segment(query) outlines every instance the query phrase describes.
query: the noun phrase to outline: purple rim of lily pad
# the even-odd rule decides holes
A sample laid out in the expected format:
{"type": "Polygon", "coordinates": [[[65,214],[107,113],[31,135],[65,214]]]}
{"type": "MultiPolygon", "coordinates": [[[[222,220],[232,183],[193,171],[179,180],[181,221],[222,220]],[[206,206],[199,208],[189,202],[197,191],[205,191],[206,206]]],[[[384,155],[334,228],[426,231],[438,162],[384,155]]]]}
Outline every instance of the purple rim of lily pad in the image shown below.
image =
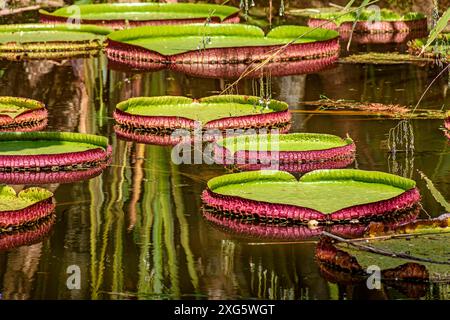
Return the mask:
{"type": "MultiPolygon", "coordinates": [[[[315,226],[311,227],[304,225],[282,225],[274,223],[259,223],[239,218],[229,217],[217,212],[212,212],[208,210],[203,210],[203,217],[217,228],[226,232],[240,237],[253,238],[264,240],[294,241],[314,238],[320,236],[323,230],[343,237],[358,237],[364,235],[370,224],[355,223],[357,224],[335,224],[327,226],[315,226]]],[[[419,208],[417,205],[415,209],[405,211],[397,215],[391,219],[386,219],[384,226],[391,230],[415,220],[419,213],[419,208]]]]}
{"type": "MultiPolygon", "coordinates": [[[[202,129],[207,130],[220,129],[218,130],[255,128],[260,128],[275,127],[284,124],[289,124],[293,115],[287,110],[260,114],[223,118],[207,122],[202,129]]],[[[159,131],[168,130],[184,129],[193,130],[196,128],[196,124],[195,120],[182,117],[172,116],[147,116],[135,115],[116,109],[114,112],[114,118],[118,124],[129,128],[140,129],[147,129],[154,128],[159,131]]]]}
{"type": "Polygon", "coordinates": [[[216,142],[214,145],[214,154],[215,162],[221,164],[234,165],[238,168],[253,170],[271,166],[270,159],[276,159],[276,163],[281,167],[289,168],[292,170],[283,170],[281,171],[300,172],[308,172],[317,169],[329,169],[333,168],[346,167],[354,161],[356,149],[354,142],[343,146],[322,150],[300,151],[278,151],[273,153],[269,151],[265,152],[242,150],[238,150],[233,154],[225,147],[220,146],[216,142]]]}
{"type": "MultiPolygon", "coordinates": [[[[207,19],[205,18],[187,18],[183,19],[148,20],[137,20],[115,19],[111,20],[91,19],[85,19],[87,20],[80,19],[76,23],[95,25],[108,27],[114,29],[121,29],[133,27],[153,25],[174,25],[181,24],[200,23],[204,23],[207,19]]],[[[60,17],[40,12],[40,22],[50,24],[59,24],[57,23],[66,24],[67,22],[67,17],[60,17]]],[[[213,16],[209,18],[209,23],[239,23],[240,19],[239,12],[229,16],[222,21],[221,21],[219,17],[213,16]]]]}
{"type": "Polygon", "coordinates": [[[47,124],[48,111],[44,107],[43,109],[31,110],[26,111],[18,116],[14,118],[6,115],[0,115],[0,132],[9,131],[25,132],[38,131],[43,130],[47,124]]]}
{"type": "Polygon", "coordinates": [[[49,234],[56,220],[56,215],[51,214],[37,221],[34,225],[25,227],[24,228],[0,234],[0,251],[8,250],[25,245],[30,245],[39,242],[49,234]]]}
{"type": "Polygon", "coordinates": [[[338,25],[334,22],[326,19],[310,18],[308,21],[308,26],[314,28],[323,28],[337,31],[341,34],[349,34],[353,32],[360,33],[368,33],[372,34],[379,33],[408,33],[414,31],[426,31],[428,27],[427,22],[427,18],[411,20],[409,21],[357,21],[356,23],[352,21],[341,23],[343,24],[338,25]]]}
{"type": "MultiPolygon", "coordinates": [[[[335,67],[339,56],[338,51],[335,54],[328,57],[309,60],[290,61],[282,62],[269,62],[262,67],[251,70],[248,64],[243,63],[233,64],[179,64],[167,65],[168,69],[188,75],[196,77],[209,78],[215,78],[234,79],[238,78],[245,73],[245,77],[250,78],[262,77],[262,75],[269,74],[273,77],[318,73],[335,67]]],[[[108,68],[113,70],[125,72],[132,70],[138,72],[157,71],[165,69],[167,67],[159,63],[149,62],[142,62],[138,64],[131,64],[126,61],[122,62],[117,60],[108,60],[108,68]]]]}
{"type": "Polygon", "coordinates": [[[20,210],[4,211],[0,212],[0,227],[5,229],[11,227],[15,227],[20,226],[26,224],[32,223],[45,217],[51,214],[55,210],[55,205],[51,196],[50,198],[40,201],[30,206],[20,210]]]}
{"type": "MultiPolygon", "coordinates": [[[[193,65],[195,70],[200,65],[213,65],[216,72],[217,66],[224,65],[244,65],[248,66],[254,63],[259,63],[269,59],[271,63],[291,62],[306,60],[314,61],[329,57],[331,60],[335,61],[339,52],[339,42],[338,38],[328,40],[299,44],[292,44],[288,46],[273,58],[273,52],[280,49],[283,46],[255,46],[223,48],[209,48],[201,50],[195,50],[173,55],[166,56],[154,51],[137,46],[108,39],[107,42],[106,53],[109,61],[125,64],[132,68],[155,71],[167,68],[182,72],[193,73],[197,74],[199,72],[191,70],[193,65]]],[[[208,70],[205,74],[211,74],[208,70]]],[[[224,75],[228,71],[222,71],[224,75]]],[[[309,63],[305,65],[313,65],[309,63]]]]}
{"type": "Polygon", "coordinates": [[[321,223],[326,223],[355,220],[369,219],[375,219],[388,213],[413,207],[420,199],[420,193],[415,187],[393,198],[372,203],[348,207],[329,214],[325,214],[314,209],[291,205],[281,204],[250,200],[235,196],[227,196],[216,193],[208,189],[204,190],[202,194],[202,199],[207,206],[219,211],[237,212],[244,216],[254,216],[263,217],[267,219],[287,219],[306,223],[312,220],[315,220],[321,223]]]}

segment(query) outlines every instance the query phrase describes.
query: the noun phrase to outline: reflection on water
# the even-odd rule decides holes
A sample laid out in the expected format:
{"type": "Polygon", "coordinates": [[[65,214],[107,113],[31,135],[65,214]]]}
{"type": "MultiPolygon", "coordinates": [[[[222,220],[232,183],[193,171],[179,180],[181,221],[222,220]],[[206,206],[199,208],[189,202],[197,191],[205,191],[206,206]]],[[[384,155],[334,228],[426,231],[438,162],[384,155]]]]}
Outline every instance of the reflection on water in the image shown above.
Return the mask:
{"type": "MultiPolygon", "coordinates": [[[[58,62],[40,61],[0,64],[0,95],[15,95],[43,101],[49,108],[49,130],[90,133],[108,136],[114,150],[112,164],[99,176],[84,182],[45,186],[54,192],[57,205],[56,222],[46,238],[37,244],[9,248],[0,252],[0,293],[7,299],[49,298],[70,299],[130,299],[225,298],[306,299],[373,298],[380,299],[405,297],[393,289],[369,291],[358,284],[341,286],[323,276],[314,257],[315,243],[271,243],[245,236],[235,237],[212,226],[203,218],[200,195],[208,179],[227,172],[221,165],[174,165],[170,159],[170,147],[154,146],[119,140],[114,134],[112,112],[118,102],[134,96],[179,95],[202,97],[220,93],[234,80],[202,79],[166,70],[150,73],[136,73],[107,70],[105,57],[58,62]],[[80,266],[82,287],[78,290],[67,290],[67,268],[72,265],[80,266]]],[[[441,133],[442,120],[410,120],[408,129],[413,133],[413,152],[389,152],[389,133],[400,121],[359,116],[309,115],[296,113],[300,101],[318,100],[321,96],[338,99],[414,105],[438,71],[432,68],[409,65],[383,66],[339,65],[320,73],[271,78],[272,98],[288,101],[294,117],[291,132],[317,132],[344,136],[348,133],[357,144],[357,160],[352,166],[360,169],[385,171],[411,177],[417,181],[423,197],[421,216],[437,216],[445,211],[429,191],[418,173],[418,169],[433,181],[435,187],[448,199],[450,194],[450,156],[448,142],[441,133]]],[[[421,108],[439,109],[449,102],[447,78],[439,79],[425,96],[421,108]]],[[[233,91],[240,94],[254,94],[260,79],[243,79],[233,91]]],[[[429,294],[427,298],[434,299],[440,296],[429,294]]]]}

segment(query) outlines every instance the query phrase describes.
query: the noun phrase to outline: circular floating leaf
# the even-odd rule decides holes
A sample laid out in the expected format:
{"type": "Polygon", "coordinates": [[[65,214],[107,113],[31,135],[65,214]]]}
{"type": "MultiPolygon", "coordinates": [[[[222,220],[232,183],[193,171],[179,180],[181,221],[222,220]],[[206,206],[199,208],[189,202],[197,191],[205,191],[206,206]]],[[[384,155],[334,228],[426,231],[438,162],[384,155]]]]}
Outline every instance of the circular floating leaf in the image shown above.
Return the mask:
{"type": "Polygon", "coordinates": [[[52,213],[55,207],[52,200],[53,194],[45,189],[39,188],[31,188],[23,190],[17,194],[11,186],[0,185],[0,229],[7,229],[32,224],[36,221],[45,217],[52,213]]]}
{"type": "Polygon", "coordinates": [[[79,13],[79,23],[85,23],[106,26],[119,29],[144,25],[176,24],[191,23],[199,22],[200,23],[208,21],[213,23],[226,22],[230,23],[239,22],[239,9],[231,6],[210,4],[172,3],[111,3],[109,4],[93,4],[64,7],[56,10],[51,13],[44,10],[40,10],[40,16],[41,22],[48,23],[66,23],[69,18],[73,17],[74,13],[79,13]]]}
{"type": "Polygon", "coordinates": [[[337,169],[335,170],[317,170],[306,174],[297,181],[295,177],[286,172],[278,171],[264,171],[246,172],[221,176],[211,179],[208,183],[208,188],[203,193],[202,197],[207,206],[219,211],[237,212],[243,215],[254,215],[268,219],[285,219],[303,222],[314,220],[321,222],[357,220],[361,221],[380,219],[401,210],[410,208],[419,201],[420,195],[413,180],[382,172],[347,169],[337,169]]]}
{"type": "Polygon", "coordinates": [[[111,148],[108,144],[108,139],[100,136],[76,133],[45,132],[17,133],[7,132],[9,133],[0,133],[0,181],[8,183],[20,184],[25,183],[44,183],[59,182],[64,183],[76,181],[97,175],[106,167],[111,155],[111,148]]]}
{"type": "Polygon", "coordinates": [[[322,169],[342,168],[347,166],[353,162],[356,148],[353,140],[349,138],[343,139],[337,136],[325,134],[301,133],[291,133],[293,134],[271,135],[245,135],[227,138],[216,141],[214,153],[216,162],[228,165],[234,165],[238,168],[248,170],[257,170],[271,168],[276,165],[278,169],[291,172],[308,172],[313,170],[322,169]]]}
{"type": "Polygon", "coordinates": [[[72,25],[60,24],[56,25],[44,24],[20,24],[16,25],[0,25],[0,59],[12,60],[33,59],[59,59],[86,56],[92,54],[96,54],[102,49],[105,36],[112,31],[108,28],[86,25],[72,25]]]}
{"type": "MultiPolygon", "coordinates": [[[[185,97],[164,96],[160,97],[146,97],[132,98],[118,104],[113,117],[117,120],[116,133],[122,137],[143,142],[156,143],[160,140],[174,145],[187,137],[183,133],[191,133],[194,129],[203,130],[218,130],[256,128],[269,128],[278,127],[284,130],[289,124],[291,117],[286,103],[270,99],[268,103],[262,103],[258,97],[231,95],[206,97],[196,100],[185,97]],[[185,129],[177,134],[176,129],[185,129]]],[[[206,134],[202,139],[209,140],[213,137],[206,134]]]]}
{"type": "MultiPolygon", "coordinates": [[[[336,60],[339,53],[338,32],[322,29],[316,29],[300,26],[282,26],[272,29],[267,35],[258,27],[249,25],[229,24],[206,25],[202,24],[189,24],[174,26],[148,26],[113,32],[108,37],[107,54],[110,62],[126,65],[132,68],[148,70],[156,70],[168,67],[174,70],[198,75],[203,73],[207,76],[213,76],[213,70],[217,72],[218,76],[229,75],[228,68],[234,69],[236,65],[243,66],[264,61],[266,65],[274,64],[279,67],[285,63],[285,67],[299,67],[295,65],[300,61],[305,70],[313,63],[324,67],[324,60],[328,66],[336,60]]],[[[246,70],[239,68],[235,70],[246,70]]]]}
{"type": "Polygon", "coordinates": [[[47,125],[47,111],[43,103],[34,100],[15,97],[0,97],[0,131],[35,131],[42,130],[47,125]]]}

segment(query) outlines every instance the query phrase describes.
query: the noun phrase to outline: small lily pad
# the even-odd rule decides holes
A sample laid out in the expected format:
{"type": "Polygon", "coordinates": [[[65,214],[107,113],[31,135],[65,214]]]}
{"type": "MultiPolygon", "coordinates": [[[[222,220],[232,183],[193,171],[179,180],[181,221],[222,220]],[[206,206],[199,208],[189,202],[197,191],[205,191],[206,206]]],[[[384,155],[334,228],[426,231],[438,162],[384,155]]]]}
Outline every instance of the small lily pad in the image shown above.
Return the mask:
{"type": "Polygon", "coordinates": [[[0,131],[35,131],[43,129],[47,123],[47,111],[44,105],[40,102],[34,100],[15,97],[0,97],[0,131]]]}

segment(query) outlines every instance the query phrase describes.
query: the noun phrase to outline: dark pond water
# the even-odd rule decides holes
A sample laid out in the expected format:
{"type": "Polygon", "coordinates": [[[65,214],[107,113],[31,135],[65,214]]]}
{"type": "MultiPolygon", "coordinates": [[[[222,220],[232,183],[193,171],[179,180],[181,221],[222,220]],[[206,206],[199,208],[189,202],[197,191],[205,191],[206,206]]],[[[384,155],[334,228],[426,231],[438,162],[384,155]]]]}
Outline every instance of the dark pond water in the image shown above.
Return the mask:
{"type": "MultiPolygon", "coordinates": [[[[175,165],[170,161],[170,147],[152,146],[119,140],[114,135],[112,113],[117,103],[134,96],[181,95],[201,97],[220,93],[232,81],[219,79],[201,79],[167,71],[140,74],[108,70],[105,57],[60,62],[37,61],[0,64],[0,95],[22,96],[41,100],[48,105],[50,116],[48,130],[81,132],[109,136],[114,151],[112,164],[99,176],[88,181],[69,184],[55,184],[44,186],[54,192],[57,205],[55,224],[41,231],[42,237],[32,244],[15,247],[0,252],[0,292],[3,299],[176,299],[180,298],[217,299],[245,298],[286,299],[383,299],[408,298],[404,294],[388,286],[383,286],[382,290],[369,290],[363,285],[336,284],[323,277],[314,258],[315,241],[276,242],[247,236],[244,227],[241,233],[231,232],[207,222],[202,216],[200,196],[208,179],[228,172],[220,165],[175,165]],[[67,267],[78,265],[81,271],[81,290],[69,290],[66,285],[67,267]]],[[[396,173],[416,180],[423,196],[421,217],[437,216],[445,212],[421,179],[418,170],[428,176],[445,198],[450,199],[450,149],[441,129],[443,120],[415,120],[410,122],[414,135],[414,153],[390,155],[386,146],[389,131],[400,121],[357,115],[307,115],[295,111],[303,109],[300,102],[316,100],[323,96],[336,99],[415,105],[429,84],[439,72],[437,68],[403,64],[394,66],[352,65],[337,64],[334,68],[319,73],[272,78],[270,82],[273,98],[287,101],[294,112],[293,132],[317,132],[351,136],[357,144],[357,160],[354,167],[396,173]]],[[[437,109],[449,104],[448,79],[447,74],[436,81],[423,99],[420,108],[437,109]]],[[[444,286],[437,289],[431,286],[422,297],[428,299],[449,298],[450,289],[444,286]]],[[[243,79],[235,92],[254,95],[259,80],[243,79]]],[[[371,48],[361,46],[356,49],[365,51],[371,48]]]]}

